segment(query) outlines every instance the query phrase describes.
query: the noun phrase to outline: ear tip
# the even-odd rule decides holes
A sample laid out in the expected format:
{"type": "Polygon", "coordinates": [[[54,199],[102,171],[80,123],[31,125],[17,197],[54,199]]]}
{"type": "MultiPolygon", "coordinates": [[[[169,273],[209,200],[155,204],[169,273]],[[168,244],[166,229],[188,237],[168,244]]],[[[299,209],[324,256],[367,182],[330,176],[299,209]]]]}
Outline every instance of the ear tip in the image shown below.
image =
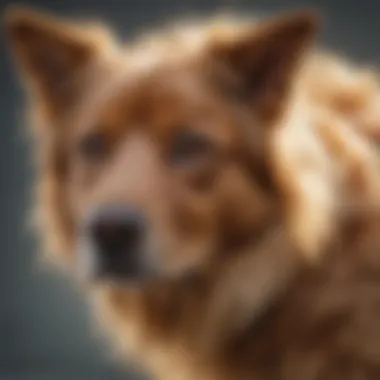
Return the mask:
{"type": "Polygon", "coordinates": [[[35,18],[37,12],[28,7],[24,6],[12,4],[6,7],[3,17],[4,20],[7,25],[17,25],[28,21],[31,19],[35,18]]]}
{"type": "Polygon", "coordinates": [[[312,33],[316,32],[319,28],[322,22],[322,13],[314,9],[307,9],[309,10],[304,10],[293,13],[288,17],[289,23],[290,23],[307,33],[307,32],[312,33]]]}
{"type": "Polygon", "coordinates": [[[11,34],[11,36],[18,34],[24,30],[24,29],[30,25],[30,21],[33,15],[31,10],[27,7],[21,6],[9,5],[5,11],[3,17],[3,24],[7,32],[11,34]]]}
{"type": "Polygon", "coordinates": [[[37,26],[46,22],[47,17],[43,13],[31,8],[27,6],[19,5],[9,5],[5,11],[3,17],[3,23],[7,31],[12,35],[17,36],[22,35],[33,29],[37,26]]]}

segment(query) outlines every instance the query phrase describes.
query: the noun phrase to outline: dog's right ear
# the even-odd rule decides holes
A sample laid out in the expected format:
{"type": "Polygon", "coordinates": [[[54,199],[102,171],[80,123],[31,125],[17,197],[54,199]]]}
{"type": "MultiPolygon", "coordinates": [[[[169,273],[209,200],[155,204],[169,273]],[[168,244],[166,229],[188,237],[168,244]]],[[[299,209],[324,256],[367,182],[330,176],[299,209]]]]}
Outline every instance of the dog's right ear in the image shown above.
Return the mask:
{"type": "Polygon", "coordinates": [[[6,30],[13,53],[21,71],[34,94],[52,107],[54,111],[66,106],[68,101],[73,98],[74,83],[80,75],[81,71],[103,51],[104,43],[108,42],[107,34],[98,32],[108,32],[99,29],[96,31],[77,26],[25,8],[9,9],[5,17],[6,30]]]}
{"type": "Polygon", "coordinates": [[[271,122],[277,118],[287,100],[293,86],[294,78],[301,64],[306,52],[314,42],[319,26],[319,15],[312,11],[302,11],[280,16],[274,19],[265,21],[246,30],[233,38],[222,38],[214,42],[210,48],[211,60],[224,67],[223,73],[229,72],[236,80],[235,89],[231,92],[239,94],[240,99],[250,105],[262,121],[271,122]]]}

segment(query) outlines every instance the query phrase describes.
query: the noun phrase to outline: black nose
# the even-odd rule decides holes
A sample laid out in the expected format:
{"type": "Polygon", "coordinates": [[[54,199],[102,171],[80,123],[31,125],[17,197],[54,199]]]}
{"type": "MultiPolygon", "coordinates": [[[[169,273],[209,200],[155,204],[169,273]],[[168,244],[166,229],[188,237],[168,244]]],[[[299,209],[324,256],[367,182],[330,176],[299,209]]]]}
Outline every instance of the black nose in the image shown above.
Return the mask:
{"type": "Polygon", "coordinates": [[[95,248],[103,256],[121,255],[119,254],[127,255],[135,251],[141,242],[145,229],[145,220],[143,214],[134,208],[127,205],[112,204],[100,207],[90,216],[86,224],[87,234],[95,248]]]}

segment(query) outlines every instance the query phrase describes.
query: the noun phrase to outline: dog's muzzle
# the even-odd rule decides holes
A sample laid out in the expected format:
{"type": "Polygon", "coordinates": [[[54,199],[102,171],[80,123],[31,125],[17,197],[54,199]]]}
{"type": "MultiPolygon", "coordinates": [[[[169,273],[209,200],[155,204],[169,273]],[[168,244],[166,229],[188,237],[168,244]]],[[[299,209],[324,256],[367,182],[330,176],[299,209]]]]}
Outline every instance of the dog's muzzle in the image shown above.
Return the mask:
{"type": "Polygon", "coordinates": [[[146,249],[146,243],[148,232],[148,223],[143,213],[131,206],[124,204],[112,204],[99,207],[91,213],[84,223],[79,245],[78,260],[78,264],[79,274],[88,280],[95,281],[109,280],[138,281],[150,276],[153,273],[151,264],[147,258],[146,249]]]}

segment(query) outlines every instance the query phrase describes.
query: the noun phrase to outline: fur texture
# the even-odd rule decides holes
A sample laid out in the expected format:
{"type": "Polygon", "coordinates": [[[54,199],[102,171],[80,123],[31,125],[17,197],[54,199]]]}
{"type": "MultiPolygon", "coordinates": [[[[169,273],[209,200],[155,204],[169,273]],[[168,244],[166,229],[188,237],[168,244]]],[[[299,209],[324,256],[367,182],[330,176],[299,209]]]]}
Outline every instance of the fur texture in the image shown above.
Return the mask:
{"type": "Polygon", "coordinates": [[[376,75],[370,70],[355,67],[343,59],[310,49],[317,25],[313,13],[289,14],[270,21],[258,22],[223,20],[155,32],[125,46],[120,46],[106,26],[65,23],[29,10],[19,9],[7,13],[7,29],[13,51],[30,93],[38,172],[36,180],[38,221],[49,257],[75,271],[79,230],[85,216],[97,205],[112,201],[133,203],[145,211],[153,227],[155,245],[161,246],[154,259],[160,270],[160,279],[133,289],[115,284],[94,284],[87,293],[94,301],[95,313],[122,353],[131,356],[159,379],[245,379],[318,380],[378,379],[380,375],[380,272],[378,216],[380,178],[377,163],[376,141],[379,133],[380,92],[376,75]],[[173,152],[183,128],[202,135],[210,146],[194,160],[178,163],[173,152]]]}

